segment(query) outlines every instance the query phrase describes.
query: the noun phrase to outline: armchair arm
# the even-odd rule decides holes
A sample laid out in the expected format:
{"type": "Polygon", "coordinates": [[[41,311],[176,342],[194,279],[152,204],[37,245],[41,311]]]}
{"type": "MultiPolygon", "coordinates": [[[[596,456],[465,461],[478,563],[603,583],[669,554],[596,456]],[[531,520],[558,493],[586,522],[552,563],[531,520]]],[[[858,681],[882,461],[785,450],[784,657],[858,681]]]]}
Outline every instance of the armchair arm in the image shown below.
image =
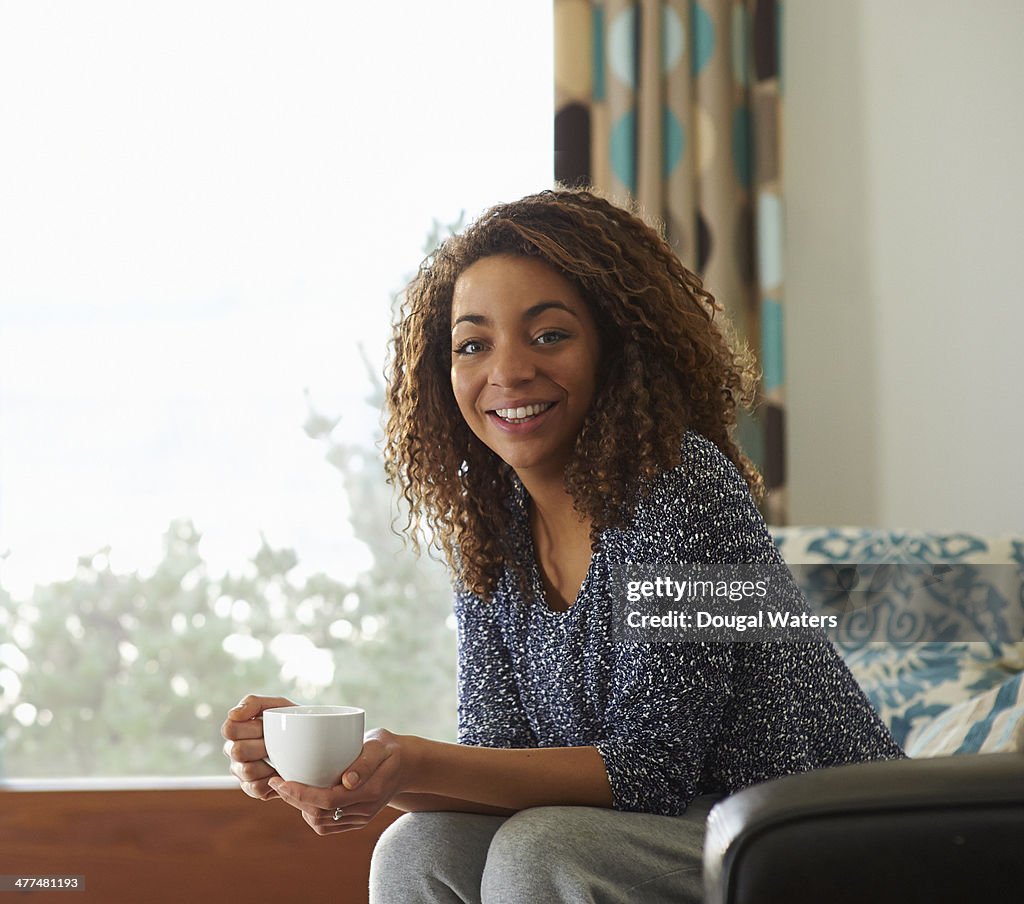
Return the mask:
{"type": "Polygon", "coordinates": [[[797,904],[827,901],[831,904],[1024,900],[1024,757],[1019,752],[916,760],[878,761],[819,770],[773,780],[743,790],[716,804],[709,816],[704,852],[705,904],[797,904]]]}

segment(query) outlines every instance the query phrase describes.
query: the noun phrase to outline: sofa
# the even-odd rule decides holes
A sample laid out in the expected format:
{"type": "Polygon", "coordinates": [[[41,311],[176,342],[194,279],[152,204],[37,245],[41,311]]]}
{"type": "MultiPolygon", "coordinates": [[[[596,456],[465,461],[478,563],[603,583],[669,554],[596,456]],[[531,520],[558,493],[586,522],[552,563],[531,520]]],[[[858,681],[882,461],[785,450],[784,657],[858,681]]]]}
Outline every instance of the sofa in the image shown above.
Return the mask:
{"type": "Polygon", "coordinates": [[[1024,537],[986,538],[969,534],[846,528],[775,528],[774,539],[813,611],[837,613],[840,628],[832,636],[849,667],[910,759],[850,765],[782,778],[745,789],[721,802],[710,812],[705,849],[705,883],[707,904],[831,902],[982,901],[1024,900],[1024,537]]]}

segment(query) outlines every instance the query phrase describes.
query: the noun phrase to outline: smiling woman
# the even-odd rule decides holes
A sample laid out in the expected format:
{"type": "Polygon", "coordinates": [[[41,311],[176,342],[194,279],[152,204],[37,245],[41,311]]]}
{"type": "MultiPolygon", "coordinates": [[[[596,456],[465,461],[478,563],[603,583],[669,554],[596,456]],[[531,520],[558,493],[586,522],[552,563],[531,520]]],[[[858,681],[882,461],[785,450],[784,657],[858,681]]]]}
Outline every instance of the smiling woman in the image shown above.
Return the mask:
{"type": "MultiPolygon", "coordinates": [[[[441,543],[451,568],[474,592],[491,593],[505,561],[517,558],[508,546],[506,504],[520,481],[537,502],[532,511],[540,545],[564,528],[580,558],[605,529],[621,522],[635,502],[637,475],[648,481],[678,462],[685,429],[698,429],[718,445],[758,496],[762,480],[731,437],[738,407],[753,401],[757,368],[747,350],[731,343],[728,327],[715,318],[718,307],[696,276],[684,268],[656,231],[625,211],[590,194],[567,192],[534,196],[494,208],[425,263],[406,293],[403,325],[395,332],[393,377],[389,390],[388,452],[392,478],[403,488],[414,521],[423,518],[441,543]],[[522,425],[505,423],[492,411],[524,401],[561,403],[522,425]],[[574,501],[573,514],[562,527],[547,525],[545,498],[560,500],[567,488],[574,501]],[[529,457],[550,442],[550,461],[529,457]],[[523,456],[517,465],[497,454],[497,443],[506,454],[523,456]]],[[[550,581],[568,589],[568,577],[550,581]]]]}
{"type": "Polygon", "coordinates": [[[388,372],[387,467],[417,519],[427,519],[447,557],[454,589],[459,646],[458,744],[377,728],[367,733],[361,753],[331,788],[284,781],[266,761],[259,714],[280,700],[253,696],[231,711],[223,727],[233,772],[251,797],[284,799],[320,835],[361,829],[388,805],[409,811],[380,837],[371,868],[372,902],[591,901],[600,896],[660,902],[700,901],[702,843],[707,812],[721,796],[776,776],[836,764],[903,755],[823,633],[804,644],[667,642],[623,637],[621,576],[630,565],[745,564],[781,572],[780,591],[796,607],[801,599],[753,502],[761,481],[733,438],[737,407],[751,403],[756,369],[721,324],[719,306],[649,224],[591,191],[558,188],[495,206],[429,257],[406,290],[388,372]]]}
{"type": "Polygon", "coordinates": [[[452,305],[452,385],[457,405],[467,425],[484,445],[531,483],[556,475],[559,483],[595,394],[600,347],[596,324],[577,288],[541,260],[494,254],[478,261],[464,271],[455,284],[452,305]]]}

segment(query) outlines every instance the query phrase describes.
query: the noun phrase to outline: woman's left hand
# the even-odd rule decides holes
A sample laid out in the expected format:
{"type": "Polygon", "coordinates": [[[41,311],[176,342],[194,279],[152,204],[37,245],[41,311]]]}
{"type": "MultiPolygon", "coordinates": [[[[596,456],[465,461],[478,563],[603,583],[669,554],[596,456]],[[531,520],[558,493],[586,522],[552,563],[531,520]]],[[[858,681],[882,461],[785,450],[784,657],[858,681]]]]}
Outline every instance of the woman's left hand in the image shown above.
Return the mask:
{"type": "Polygon", "coordinates": [[[328,788],[317,787],[295,782],[287,782],[276,776],[271,778],[269,784],[285,802],[300,810],[305,820],[317,834],[324,835],[362,828],[387,805],[392,798],[404,791],[409,769],[408,744],[411,738],[394,734],[384,729],[375,729],[366,733],[361,753],[343,774],[341,784],[328,788]]]}

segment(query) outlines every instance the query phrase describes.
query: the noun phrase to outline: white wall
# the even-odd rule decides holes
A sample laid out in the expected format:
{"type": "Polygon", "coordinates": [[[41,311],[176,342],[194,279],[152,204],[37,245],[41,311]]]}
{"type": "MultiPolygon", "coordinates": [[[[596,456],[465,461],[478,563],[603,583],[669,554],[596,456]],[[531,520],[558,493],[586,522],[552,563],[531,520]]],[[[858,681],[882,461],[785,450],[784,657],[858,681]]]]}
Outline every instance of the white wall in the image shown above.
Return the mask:
{"type": "Polygon", "coordinates": [[[792,523],[972,530],[985,533],[1024,532],[1024,73],[1024,3],[1014,0],[784,0],[785,188],[787,201],[786,320],[790,510],[792,523]]]}

